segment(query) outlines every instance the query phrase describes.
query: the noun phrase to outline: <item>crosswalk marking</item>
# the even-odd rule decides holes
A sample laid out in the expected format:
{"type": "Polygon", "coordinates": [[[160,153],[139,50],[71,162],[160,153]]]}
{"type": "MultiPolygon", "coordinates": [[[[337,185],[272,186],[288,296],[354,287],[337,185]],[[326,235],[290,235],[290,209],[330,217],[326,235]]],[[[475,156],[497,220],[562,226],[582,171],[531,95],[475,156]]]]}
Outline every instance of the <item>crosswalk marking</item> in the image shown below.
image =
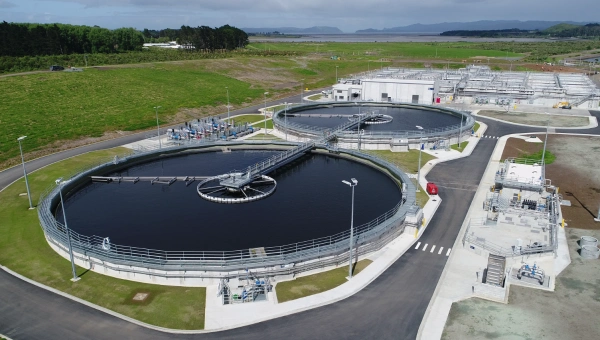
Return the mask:
{"type": "MultiPolygon", "coordinates": [[[[430,248],[429,252],[433,254],[434,254],[437,249],[437,255],[442,255],[442,253],[444,249],[444,247],[439,247],[436,245],[431,245],[431,247],[429,247],[429,244],[425,243],[421,249],[421,251],[425,252],[426,251],[428,247],[430,248]]],[[[419,250],[422,244],[422,242],[417,242],[417,243],[414,249],[419,250]]],[[[449,255],[451,251],[451,248],[447,248],[446,256],[450,256],[449,255]]]]}

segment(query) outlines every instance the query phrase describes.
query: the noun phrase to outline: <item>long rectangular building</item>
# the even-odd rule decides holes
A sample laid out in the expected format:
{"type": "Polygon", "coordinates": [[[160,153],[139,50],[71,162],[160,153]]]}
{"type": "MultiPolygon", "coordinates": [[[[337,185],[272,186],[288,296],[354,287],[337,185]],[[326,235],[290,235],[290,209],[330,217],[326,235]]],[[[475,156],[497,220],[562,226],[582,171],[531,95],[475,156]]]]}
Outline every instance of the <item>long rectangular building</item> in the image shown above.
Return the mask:
{"type": "Polygon", "coordinates": [[[424,104],[444,103],[489,104],[505,105],[522,104],[552,107],[563,106],[566,102],[570,107],[585,109],[597,109],[600,103],[600,91],[585,74],[569,73],[516,72],[492,71],[488,66],[478,65],[471,65],[467,67],[455,70],[431,69],[387,68],[364,73],[352,77],[338,79],[338,83],[333,86],[332,99],[336,101],[375,101],[402,102],[424,104]]]}

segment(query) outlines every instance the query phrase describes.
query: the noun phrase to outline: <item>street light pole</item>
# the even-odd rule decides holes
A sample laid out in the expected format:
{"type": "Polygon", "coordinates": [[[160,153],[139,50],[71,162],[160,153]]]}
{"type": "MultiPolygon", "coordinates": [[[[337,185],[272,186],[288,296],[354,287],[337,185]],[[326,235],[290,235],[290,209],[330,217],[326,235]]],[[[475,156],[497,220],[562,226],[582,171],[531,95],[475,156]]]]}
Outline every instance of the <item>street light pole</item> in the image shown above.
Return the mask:
{"type": "Polygon", "coordinates": [[[227,114],[228,112],[227,119],[227,128],[229,128],[230,120],[230,109],[229,94],[228,87],[226,87],[227,95],[227,114]]]}
{"type": "Polygon", "coordinates": [[[458,148],[461,149],[462,149],[461,146],[461,142],[460,140],[462,136],[462,131],[463,121],[464,115],[461,115],[461,123],[459,131],[458,142],[458,148]]]}
{"type": "Polygon", "coordinates": [[[303,104],[303,100],[304,88],[304,80],[306,79],[301,79],[301,87],[300,91],[301,89],[300,96],[301,102],[299,103],[303,104]]]}
{"type": "Polygon", "coordinates": [[[268,92],[264,92],[264,111],[263,109],[264,117],[264,130],[265,128],[264,134],[266,137],[267,131],[266,114],[266,95],[270,93],[268,92]]]}
{"type": "Polygon", "coordinates": [[[29,202],[29,210],[34,209],[32,205],[32,201],[30,193],[30,187],[29,189],[27,174],[24,160],[22,148],[21,141],[25,139],[28,136],[22,136],[17,139],[17,140],[19,144],[20,152],[22,160],[22,164],[26,186],[27,194],[29,202]]]}
{"type": "Polygon", "coordinates": [[[423,146],[422,144],[423,140],[423,137],[420,137],[419,142],[420,140],[419,147],[419,153],[418,166],[417,183],[417,187],[416,191],[419,192],[420,192],[420,179],[421,161],[421,154],[423,146]]]}
{"type": "Polygon", "coordinates": [[[543,149],[541,164],[543,168],[543,181],[542,185],[546,184],[545,183],[545,154],[547,141],[549,124],[549,120],[547,120],[546,132],[543,149]]]}
{"type": "Polygon", "coordinates": [[[65,207],[62,195],[62,186],[63,182],[61,177],[54,182],[59,186],[59,192],[62,209],[65,229],[68,242],[69,253],[72,269],[73,278],[70,280],[75,283],[81,279],[77,276],[74,262],[74,258],[69,228],[68,228],[66,215],[65,211],[65,207]]]}
{"type": "Polygon", "coordinates": [[[288,139],[287,134],[288,134],[287,117],[287,102],[284,103],[285,107],[284,115],[285,121],[285,140],[287,141],[288,139]]]}
{"type": "Polygon", "coordinates": [[[335,84],[339,83],[338,82],[338,66],[336,66],[336,75],[335,84]]]}
{"type": "Polygon", "coordinates": [[[162,145],[160,137],[159,121],[158,118],[158,109],[162,107],[160,106],[155,106],[154,108],[156,113],[157,131],[157,136],[159,143],[159,149],[162,149],[162,145]]]}
{"type": "Polygon", "coordinates": [[[349,182],[345,180],[341,181],[345,184],[348,185],[352,188],[352,195],[351,216],[350,241],[349,250],[349,279],[353,278],[352,277],[352,261],[353,239],[353,224],[354,202],[354,188],[358,183],[358,182],[355,178],[351,178],[351,182],[349,182]]]}

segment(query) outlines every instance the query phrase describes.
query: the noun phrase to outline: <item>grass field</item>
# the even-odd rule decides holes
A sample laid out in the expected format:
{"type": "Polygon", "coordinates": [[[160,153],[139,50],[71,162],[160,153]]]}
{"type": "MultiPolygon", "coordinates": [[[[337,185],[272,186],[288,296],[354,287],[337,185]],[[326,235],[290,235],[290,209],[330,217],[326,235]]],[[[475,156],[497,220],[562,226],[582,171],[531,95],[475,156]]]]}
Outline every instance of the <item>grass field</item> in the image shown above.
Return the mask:
{"type": "MultiPolygon", "coordinates": [[[[298,93],[301,85],[311,89],[329,86],[335,82],[336,69],[338,78],[386,66],[406,66],[423,67],[423,62],[411,62],[409,58],[427,58],[440,59],[438,63],[432,61],[432,67],[445,67],[445,59],[463,59],[475,56],[507,56],[506,52],[483,49],[471,49],[467,43],[442,43],[430,44],[407,43],[266,43],[267,50],[299,52],[292,55],[258,56],[241,54],[235,57],[97,67],[87,69],[83,72],[57,72],[0,78],[0,85],[4,90],[0,108],[0,169],[16,164],[20,161],[16,137],[28,135],[22,146],[27,160],[50,152],[75,146],[70,142],[85,143],[94,138],[120,135],[120,131],[135,131],[154,127],[156,123],[154,106],[162,106],[158,113],[161,125],[175,123],[209,114],[223,114],[226,110],[226,86],[229,90],[230,102],[234,109],[247,105],[262,103],[264,91],[269,91],[268,100],[298,93]],[[342,56],[342,60],[330,60],[331,53],[342,56]],[[382,56],[390,60],[382,63],[378,62],[382,56]],[[319,54],[312,53],[319,47],[319,54]]],[[[263,43],[250,45],[249,49],[263,49],[263,43]]],[[[463,64],[452,64],[453,68],[463,64]]]]}
{"type": "MultiPolygon", "coordinates": [[[[61,257],[48,246],[40,227],[36,210],[28,210],[28,200],[26,196],[18,196],[26,190],[24,180],[22,179],[0,192],[0,236],[0,263],[24,276],[41,283],[144,322],[163,327],[183,329],[203,329],[206,293],[205,288],[174,287],[146,284],[112,278],[78,267],[76,272],[82,279],[75,283],[70,282],[71,270],[69,261],[61,257]],[[150,293],[149,297],[142,305],[134,303],[131,299],[138,292],[150,293]]],[[[121,155],[131,151],[122,147],[85,154],[50,165],[29,175],[29,182],[34,203],[38,201],[39,194],[57,178],[68,174],[70,169],[74,169],[95,164],[102,160],[109,160],[115,155],[121,155]]]]}
{"type": "MultiPolygon", "coordinates": [[[[347,282],[348,270],[348,265],[321,273],[297,278],[293,280],[278,283],[275,288],[278,302],[280,303],[308,296],[320,293],[334,288],[346,282],[347,282]]],[[[362,260],[354,264],[353,275],[357,275],[373,261],[369,260],[362,260]]]]}
{"type": "MultiPolygon", "coordinates": [[[[476,56],[497,57],[519,57],[523,54],[487,49],[475,48],[471,48],[472,43],[461,42],[459,43],[424,43],[376,42],[352,43],[329,42],[252,42],[247,49],[274,51],[293,51],[305,53],[318,53],[326,55],[335,55],[342,58],[352,58],[363,57],[374,60],[378,60],[382,57],[411,58],[429,58],[452,59],[462,59],[476,56]]],[[[373,68],[380,65],[373,64],[373,68]]]]}
{"type": "Polygon", "coordinates": [[[172,121],[174,115],[184,109],[217,106],[227,103],[225,86],[229,86],[231,104],[237,106],[262,96],[264,88],[253,88],[251,84],[206,70],[194,63],[162,64],[146,67],[105,69],[107,70],[89,69],[84,72],[63,73],[59,72],[14,77],[0,78],[0,85],[3,89],[3,98],[0,102],[1,127],[0,132],[0,162],[18,155],[17,137],[26,134],[29,138],[23,142],[24,152],[31,152],[50,145],[58,145],[62,141],[88,137],[100,137],[107,131],[131,131],[156,126],[154,106],[162,106],[159,113],[161,123],[172,121]]]}
{"type": "MultiPolygon", "coordinates": [[[[269,129],[273,129],[273,124],[272,119],[268,119],[266,122],[266,128],[269,129]]],[[[265,121],[261,122],[259,122],[251,124],[252,125],[261,128],[265,129],[265,121]]]]}
{"type": "Polygon", "coordinates": [[[252,124],[256,122],[264,120],[264,115],[258,114],[254,115],[249,115],[237,116],[232,118],[236,124],[239,123],[243,124],[246,123],[252,124]]]}

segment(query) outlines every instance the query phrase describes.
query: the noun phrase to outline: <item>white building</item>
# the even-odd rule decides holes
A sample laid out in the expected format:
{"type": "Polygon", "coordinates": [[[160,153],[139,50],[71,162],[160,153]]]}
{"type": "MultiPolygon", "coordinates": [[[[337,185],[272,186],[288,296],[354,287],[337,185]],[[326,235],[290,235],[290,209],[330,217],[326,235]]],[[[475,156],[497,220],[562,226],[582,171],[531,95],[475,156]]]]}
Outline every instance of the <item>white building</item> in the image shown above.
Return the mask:
{"type": "Polygon", "coordinates": [[[491,71],[487,65],[472,65],[458,70],[432,69],[412,69],[390,68],[363,73],[351,78],[341,79],[333,87],[334,101],[353,101],[359,99],[363,101],[415,103],[422,104],[447,103],[455,102],[471,104],[514,105],[518,104],[537,105],[546,107],[561,106],[566,102],[573,108],[590,109],[598,109],[600,101],[600,91],[587,75],[574,73],[512,72],[491,71]]]}
{"type": "Polygon", "coordinates": [[[398,102],[404,102],[416,104],[433,104],[435,80],[422,80],[402,79],[384,78],[382,79],[366,79],[362,80],[362,95],[361,100],[365,101],[398,102]]]}

